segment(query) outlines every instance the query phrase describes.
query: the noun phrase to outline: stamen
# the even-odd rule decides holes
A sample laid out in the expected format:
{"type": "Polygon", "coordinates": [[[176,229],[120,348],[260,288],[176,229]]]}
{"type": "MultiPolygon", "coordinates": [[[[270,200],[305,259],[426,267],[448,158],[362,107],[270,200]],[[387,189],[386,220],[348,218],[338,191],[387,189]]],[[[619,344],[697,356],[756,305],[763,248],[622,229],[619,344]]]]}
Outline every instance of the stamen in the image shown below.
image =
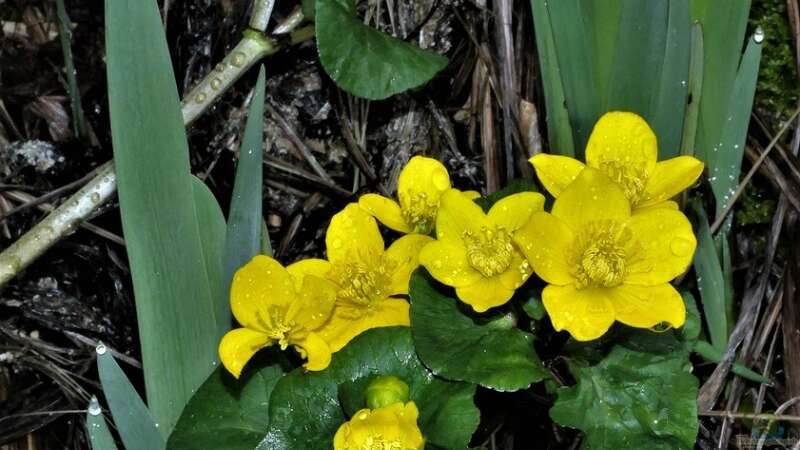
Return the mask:
{"type": "Polygon", "coordinates": [[[279,343],[281,349],[284,350],[290,345],[290,336],[293,335],[297,338],[304,334],[304,330],[298,328],[296,322],[292,320],[286,320],[285,313],[282,309],[276,306],[270,306],[266,312],[259,311],[257,315],[268,336],[279,343]]]}
{"type": "Polygon", "coordinates": [[[372,434],[365,439],[363,444],[359,450],[403,450],[402,445],[399,439],[386,440],[379,434],[372,434]]]}
{"type": "Polygon", "coordinates": [[[429,234],[434,228],[436,216],[439,206],[439,199],[429,199],[427,193],[411,191],[407,193],[400,192],[399,195],[401,210],[404,220],[413,227],[415,233],[424,234],[429,234]]]}
{"type": "Polygon", "coordinates": [[[476,233],[469,231],[465,231],[462,237],[466,245],[468,261],[470,265],[486,277],[491,277],[502,273],[508,269],[512,260],[514,250],[510,234],[502,227],[482,227],[480,231],[476,233]]]}
{"type": "Polygon", "coordinates": [[[618,184],[623,190],[627,198],[633,206],[639,201],[644,191],[645,185],[649,175],[646,169],[643,165],[637,167],[629,163],[623,164],[615,160],[605,160],[599,165],[602,172],[618,184]]]}
{"type": "Polygon", "coordinates": [[[334,266],[331,275],[334,280],[341,288],[337,294],[337,300],[343,308],[342,313],[350,312],[357,316],[363,314],[365,308],[371,307],[373,303],[389,296],[389,288],[394,267],[388,262],[384,261],[374,267],[369,267],[364,264],[358,263],[343,264],[334,266]]]}
{"type": "Polygon", "coordinates": [[[578,281],[577,287],[580,289],[591,286],[600,287],[611,287],[619,285],[623,282],[626,274],[626,262],[628,258],[627,249],[633,233],[623,225],[612,221],[596,221],[588,224],[576,241],[570,255],[573,274],[578,281]]]}

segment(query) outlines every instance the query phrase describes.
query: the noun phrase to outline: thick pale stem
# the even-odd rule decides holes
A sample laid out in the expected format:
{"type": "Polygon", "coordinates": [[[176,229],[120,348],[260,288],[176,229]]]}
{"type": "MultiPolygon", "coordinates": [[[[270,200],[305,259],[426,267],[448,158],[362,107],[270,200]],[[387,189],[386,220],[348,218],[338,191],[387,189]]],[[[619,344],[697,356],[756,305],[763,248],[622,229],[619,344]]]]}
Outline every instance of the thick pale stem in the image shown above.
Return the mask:
{"type": "MultiPolygon", "coordinates": [[[[111,161],[103,165],[101,171],[87,185],[72,196],[0,254],[0,288],[62,238],[70,233],[96,209],[113,197],[116,190],[116,177],[111,161]]],[[[255,31],[247,30],[243,38],[230,54],[186,96],[182,104],[182,109],[185,125],[189,124],[201,114],[244,73],[260,59],[278,50],[274,42],[255,31]]]]}
{"type": "Polygon", "coordinates": [[[0,287],[11,279],[20,271],[37,258],[62,237],[71,233],[100,205],[115,194],[116,184],[112,163],[108,162],[102,167],[94,178],[67,201],[61,205],[8,248],[0,256],[0,287]]]}
{"type": "Polygon", "coordinates": [[[274,6],[275,0],[255,0],[253,4],[253,9],[249,24],[250,28],[261,32],[265,32],[274,6]]]}
{"type": "Polygon", "coordinates": [[[236,81],[251,67],[259,60],[275,52],[278,48],[273,41],[266,38],[259,33],[252,30],[246,30],[243,38],[237,45],[220,63],[215,66],[214,70],[192,89],[184,98],[182,102],[182,111],[185,124],[190,124],[206,110],[213,103],[236,81]]]}

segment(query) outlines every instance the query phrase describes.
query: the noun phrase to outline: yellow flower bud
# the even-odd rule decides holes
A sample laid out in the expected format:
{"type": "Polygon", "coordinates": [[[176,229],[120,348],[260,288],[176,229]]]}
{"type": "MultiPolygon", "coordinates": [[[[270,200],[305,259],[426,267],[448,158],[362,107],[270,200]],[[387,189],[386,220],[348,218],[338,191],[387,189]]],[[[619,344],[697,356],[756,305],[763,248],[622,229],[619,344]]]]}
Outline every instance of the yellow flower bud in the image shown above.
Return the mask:
{"type": "Polygon", "coordinates": [[[341,425],[334,438],[334,450],[391,449],[414,450],[423,450],[425,441],[417,424],[419,412],[413,401],[406,403],[397,403],[377,409],[363,409],[357,412],[351,420],[341,425]]]}
{"type": "Polygon", "coordinates": [[[404,403],[408,401],[409,397],[409,387],[404,381],[397,377],[393,376],[379,376],[370,382],[365,392],[368,408],[372,409],[376,409],[396,403],[404,403]]]}

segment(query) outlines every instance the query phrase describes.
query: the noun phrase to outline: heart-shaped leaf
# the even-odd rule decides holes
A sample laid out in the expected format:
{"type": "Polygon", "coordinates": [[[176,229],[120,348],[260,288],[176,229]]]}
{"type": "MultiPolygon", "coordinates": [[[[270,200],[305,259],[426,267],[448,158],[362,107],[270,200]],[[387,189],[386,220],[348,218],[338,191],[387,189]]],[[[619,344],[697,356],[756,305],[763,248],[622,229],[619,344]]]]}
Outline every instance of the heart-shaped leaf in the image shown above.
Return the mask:
{"type": "Polygon", "coordinates": [[[334,355],[331,365],[324,372],[306,373],[301,369],[293,371],[279,381],[274,390],[270,404],[270,426],[267,435],[257,448],[261,450],[330,450],[335,432],[352,414],[366,405],[364,390],[371,380],[380,375],[395,375],[409,384],[411,402],[415,402],[420,412],[419,426],[431,448],[465,449],[479,422],[479,412],[472,400],[476,387],[471,384],[441,380],[433,376],[416,356],[409,328],[400,327],[371,329],[357,337],[342,350],[334,355]]]}
{"type": "Polygon", "coordinates": [[[543,379],[548,375],[533,347],[534,336],[512,327],[513,318],[496,314],[477,314],[470,311],[457,300],[437,288],[435,281],[421,268],[411,277],[410,296],[412,300],[411,318],[414,341],[420,358],[434,373],[447,379],[471,382],[500,391],[512,391],[526,388],[532,383],[543,379]]]}
{"type": "Polygon", "coordinates": [[[572,366],[573,373],[578,381],[577,385],[559,390],[557,401],[550,411],[551,418],[560,424],[581,429],[586,436],[582,447],[595,450],[610,449],[693,449],[698,428],[696,399],[698,388],[698,381],[692,374],[687,350],[682,349],[660,354],[640,352],[617,345],[606,358],[593,367],[572,366]]]}
{"type": "Polygon", "coordinates": [[[355,4],[353,0],[317,0],[315,14],[317,42],[320,60],[326,71],[341,88],[357,96],[373,100],[385,99],[395,94],[423,85],[447,65],[448,61],[445,57],[409,44],[365,25],[356,14],[355,4]]]}

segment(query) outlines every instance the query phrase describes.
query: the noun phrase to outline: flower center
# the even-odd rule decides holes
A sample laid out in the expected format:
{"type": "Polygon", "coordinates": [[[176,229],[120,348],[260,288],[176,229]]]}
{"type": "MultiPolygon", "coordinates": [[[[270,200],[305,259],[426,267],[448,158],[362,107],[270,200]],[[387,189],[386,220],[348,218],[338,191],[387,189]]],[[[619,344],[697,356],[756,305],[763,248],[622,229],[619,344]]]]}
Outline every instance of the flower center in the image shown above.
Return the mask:
{"type": "Polygon", "coordinates": [[[367,436],[360,448],[357,450],[403,450],[403,445],[401,441],[397,439],[386,440],[379,434],[372,434],[367,436]]]}
{"type": "Polygon", "coordinates": [[[334,266],[331,275],[333,279],[341,288],[337,294],[337,301],[344,306],[349,306],[361,311],[375,302],[389,296],[389,288],[391,281],[392,268],[386,262],[382,262],[373,267],[360,263],[343,264],[334,266]]]}
{"type": "Polygon", "coordinates": [[[433,229],[437,212],[439,207],[439,203],[438,199],[432,199],[424,192],[415,192],[411,191],[407,195],[401,194],[399,196],[401,207],[401,212],[406,223],[412,226],[415,233],[424,234],[429,234],[433,229]]]}
{"type": "Polygon", "coordinates": [[[301,330],[295,330],[297,323],[293,320],[286,320],[285,313],[282,309],[276,306],[268,307],[266,314],[259,312],[258,316],[268,336],[279,343],[281,349],[284,350],[290,345],[290,334],[294,331],[303,331],[301,330]]]}
{"type": "Polygon", "coordinates": [[[476,233],[469,231],[465,231],[462,237],[466,247],[468,260],[471,266],[485,276],[490,277],[500,274],[507,270],[511,263],[514,251],[511,236],[503,227],[482,227],[480,231],[476,233]]]}
{"type": "Polygon", "coordinates": [[[626,262],[628,255],[626,248],[633,234],[624,225],[611,221],[590,222],[576,242],[571,255],[571,264],[580,289],[591,286],[600,287],[612,287],[620,285],[623,281],[626,274],[626,262]]]}
{"type": "Polygon", "coordinates": [[[636,166],[629,163],[623,164],[618,161],[612,160],[605,160],[600,165],[600,170],[619,185],[623,190],[626,197],[632,205],[638,203],[644,191],[645,185],[649,175],[643,165],[636,166]]]}

